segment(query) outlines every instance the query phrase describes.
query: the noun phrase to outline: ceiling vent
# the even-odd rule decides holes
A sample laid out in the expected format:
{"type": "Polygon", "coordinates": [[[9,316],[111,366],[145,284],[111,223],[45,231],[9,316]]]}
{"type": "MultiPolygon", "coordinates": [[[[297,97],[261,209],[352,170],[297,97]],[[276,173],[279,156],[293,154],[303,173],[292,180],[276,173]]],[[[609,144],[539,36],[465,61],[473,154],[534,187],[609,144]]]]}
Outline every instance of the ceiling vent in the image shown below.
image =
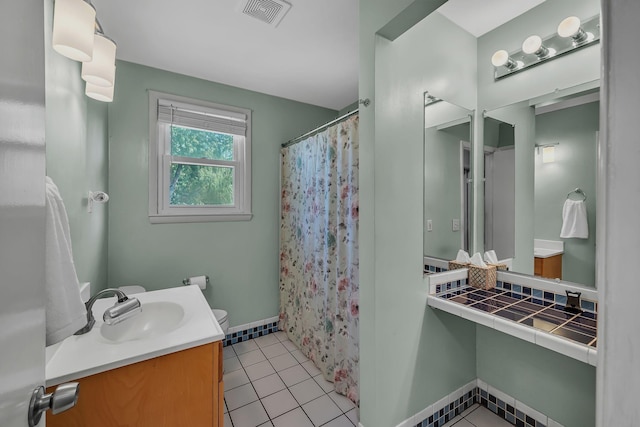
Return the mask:
{"type": "Polygon", "coordinates": [[[290,3],[280,0],[241,0],[239,6],[239,10],[243,13],[275,27],[279,24],[291,7],[290,3]]]}

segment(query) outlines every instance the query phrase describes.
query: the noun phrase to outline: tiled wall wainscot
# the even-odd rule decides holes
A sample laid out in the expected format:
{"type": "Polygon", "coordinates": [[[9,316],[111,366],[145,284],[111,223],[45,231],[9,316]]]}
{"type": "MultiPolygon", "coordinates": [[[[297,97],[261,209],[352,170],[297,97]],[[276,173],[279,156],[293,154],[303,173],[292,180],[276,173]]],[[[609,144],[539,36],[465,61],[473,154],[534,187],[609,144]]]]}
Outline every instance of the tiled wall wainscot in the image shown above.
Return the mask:
{"type": "Polygon", "coordinates": [[[228,332],[223,342],[223,346],[227,346],[276,332],[278,331],[278,322],[279,318],[276,316],[271,318],[229,328],[228,332]]]}

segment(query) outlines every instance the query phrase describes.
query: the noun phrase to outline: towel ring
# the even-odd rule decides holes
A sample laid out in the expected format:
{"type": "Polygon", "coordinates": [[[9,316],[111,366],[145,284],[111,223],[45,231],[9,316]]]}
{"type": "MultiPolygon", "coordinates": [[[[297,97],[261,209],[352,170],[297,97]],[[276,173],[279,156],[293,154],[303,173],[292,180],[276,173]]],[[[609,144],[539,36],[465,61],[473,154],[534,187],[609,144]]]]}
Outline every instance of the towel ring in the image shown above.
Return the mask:
{"type": "Polygon", "coordinates": [[[577,188],[567,194],[567,199],[569,199],[571,195],[571,194],[575,193],[580,195],[583,197],[582,201],[586,201],[587,200],[587,196],[585,192],[581,189],[579,188],[577,188]]]}

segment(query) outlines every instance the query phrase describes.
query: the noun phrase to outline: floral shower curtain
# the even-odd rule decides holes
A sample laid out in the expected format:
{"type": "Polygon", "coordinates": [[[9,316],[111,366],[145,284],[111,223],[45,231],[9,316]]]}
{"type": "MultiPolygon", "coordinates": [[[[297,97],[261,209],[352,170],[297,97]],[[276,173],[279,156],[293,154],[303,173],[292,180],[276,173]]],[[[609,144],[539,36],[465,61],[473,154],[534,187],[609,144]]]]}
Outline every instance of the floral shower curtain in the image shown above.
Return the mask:
{"type": "Polygon", "coordinates": [[[358,230],[358,116],[357,114],[301,142],[282,149],[281,217],[280,244],[280,327],[308,358],[314,361],[327,380],[334,382],[335,390],[358,404],[359,352],[359,313],[358,290],[359,285],[358,230]]]}

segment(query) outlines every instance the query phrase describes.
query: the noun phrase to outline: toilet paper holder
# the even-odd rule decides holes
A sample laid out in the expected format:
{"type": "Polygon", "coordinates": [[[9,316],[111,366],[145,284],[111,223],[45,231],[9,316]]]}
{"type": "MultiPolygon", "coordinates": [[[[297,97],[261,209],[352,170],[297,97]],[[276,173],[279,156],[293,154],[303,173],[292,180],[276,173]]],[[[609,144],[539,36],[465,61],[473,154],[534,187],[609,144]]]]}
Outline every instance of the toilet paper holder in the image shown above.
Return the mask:
{"type": "MultiPolygon", "coordinates": [[[[191,284],[191,279],[190,277],[188,278],[183,279],[182,283],[186,286],[190,286],[191,284]]],[[[208,275],[205,276],[206,281],[206,285],[208,285],[210,284],[210,280],[208,275]]]]}

